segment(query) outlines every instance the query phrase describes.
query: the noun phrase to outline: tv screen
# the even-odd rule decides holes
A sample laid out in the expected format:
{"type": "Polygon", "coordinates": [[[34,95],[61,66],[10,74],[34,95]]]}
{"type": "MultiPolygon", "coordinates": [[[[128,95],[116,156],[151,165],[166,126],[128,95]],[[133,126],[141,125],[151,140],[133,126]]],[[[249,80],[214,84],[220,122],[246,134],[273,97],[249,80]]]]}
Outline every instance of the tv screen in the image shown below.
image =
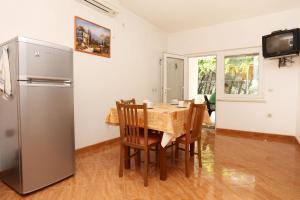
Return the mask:
{"type": "Polygon", "coordinates": [[[292,50],[294,46],[294,37],[293,33],[283,33],[285,34],[276,35],[269,37],[266,40],[266,47],[267,53],[273,54],[274,53],[281,52],[285,51],[292,50]]]}
{"type": "Polygon", "coordinates": [[[293,30],[288,30],[273,32],[273,33],[269,35],[263,36],[263,53],[264,57],[275,57],[287,55],[292,54],[298,54],[300,49],[299,50],[300,45],[299,44],[299,29],[291,29],[293,30]]]}

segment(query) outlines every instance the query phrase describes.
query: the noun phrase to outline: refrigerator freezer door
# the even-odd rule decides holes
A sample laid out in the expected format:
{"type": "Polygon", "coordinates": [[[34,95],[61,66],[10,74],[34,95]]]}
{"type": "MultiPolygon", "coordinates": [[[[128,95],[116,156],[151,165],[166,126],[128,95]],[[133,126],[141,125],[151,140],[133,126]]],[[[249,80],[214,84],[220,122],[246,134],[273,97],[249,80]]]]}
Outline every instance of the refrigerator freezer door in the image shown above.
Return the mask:
{"type": "Polygon", "coordinates": [[[52,77],[66,79],[72,79],[73,73],[73,55],[72,51],[67,51],[51,47],[38,45],[38,44],[23,42],[19,42],[19,52],[20,50],[19,57],[19,80],[26,80],[28,76],[39,77],[52,77]]]}
{"type": "Polygon", "coordinates": [[[74,144],[73,121],[73,91],[71,85],[58,85],[51,83],[28,83],[20,82],[20,106],[21,120],[22,162],[23,193],[28,193],[51,184],[69,176],[74,174],[74,144]]]}

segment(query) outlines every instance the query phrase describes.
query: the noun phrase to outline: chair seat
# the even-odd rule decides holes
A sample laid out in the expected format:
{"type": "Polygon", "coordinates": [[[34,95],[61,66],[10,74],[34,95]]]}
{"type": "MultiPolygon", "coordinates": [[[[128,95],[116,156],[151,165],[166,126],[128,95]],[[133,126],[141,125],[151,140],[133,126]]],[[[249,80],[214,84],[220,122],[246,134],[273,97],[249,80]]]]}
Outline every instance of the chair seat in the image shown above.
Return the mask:
{"type": "MultiPolygon", "coordinates": [[[[150,134],[149,132],[148,137],[148,146],[151,146],[160,142],[161,140],[161,136],[158,134],[150,134]]],[[[144,135],[140,135],[138,138],[138,141],[140,145],[144,145],[145,144],[145,140],[144,135]]],[[[125,138],[125,141],[129,143],[130,143],[129,138],[125,138]]]]}

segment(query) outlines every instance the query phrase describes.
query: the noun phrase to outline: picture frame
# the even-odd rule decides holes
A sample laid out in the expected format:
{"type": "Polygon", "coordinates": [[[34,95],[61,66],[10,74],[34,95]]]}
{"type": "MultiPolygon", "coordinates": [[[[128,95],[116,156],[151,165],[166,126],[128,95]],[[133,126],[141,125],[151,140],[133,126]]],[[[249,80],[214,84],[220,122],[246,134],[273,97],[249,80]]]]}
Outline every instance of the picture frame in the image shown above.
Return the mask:
{"type": "Polygon", "coordinates": [[[109,58],[111,57],[111,30],[109,29],[77,16],[75,16],[74,19],[74,49],[77,51],[104,57],[109,58]]]}

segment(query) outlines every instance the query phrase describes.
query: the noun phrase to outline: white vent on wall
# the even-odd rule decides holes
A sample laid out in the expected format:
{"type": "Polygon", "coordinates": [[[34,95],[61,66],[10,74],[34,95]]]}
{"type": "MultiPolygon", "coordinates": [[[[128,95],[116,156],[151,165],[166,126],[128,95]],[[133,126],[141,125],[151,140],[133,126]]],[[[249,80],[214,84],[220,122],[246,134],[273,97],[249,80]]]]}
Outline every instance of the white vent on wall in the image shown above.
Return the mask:
{"type": "Polygon", "coordinates": [[[80,0],[83,2],[87,5],[88,5],[101,12],[112,17],[116,16],[118,13],[117,9],[113,6],[104,0],[80,0]]]}

